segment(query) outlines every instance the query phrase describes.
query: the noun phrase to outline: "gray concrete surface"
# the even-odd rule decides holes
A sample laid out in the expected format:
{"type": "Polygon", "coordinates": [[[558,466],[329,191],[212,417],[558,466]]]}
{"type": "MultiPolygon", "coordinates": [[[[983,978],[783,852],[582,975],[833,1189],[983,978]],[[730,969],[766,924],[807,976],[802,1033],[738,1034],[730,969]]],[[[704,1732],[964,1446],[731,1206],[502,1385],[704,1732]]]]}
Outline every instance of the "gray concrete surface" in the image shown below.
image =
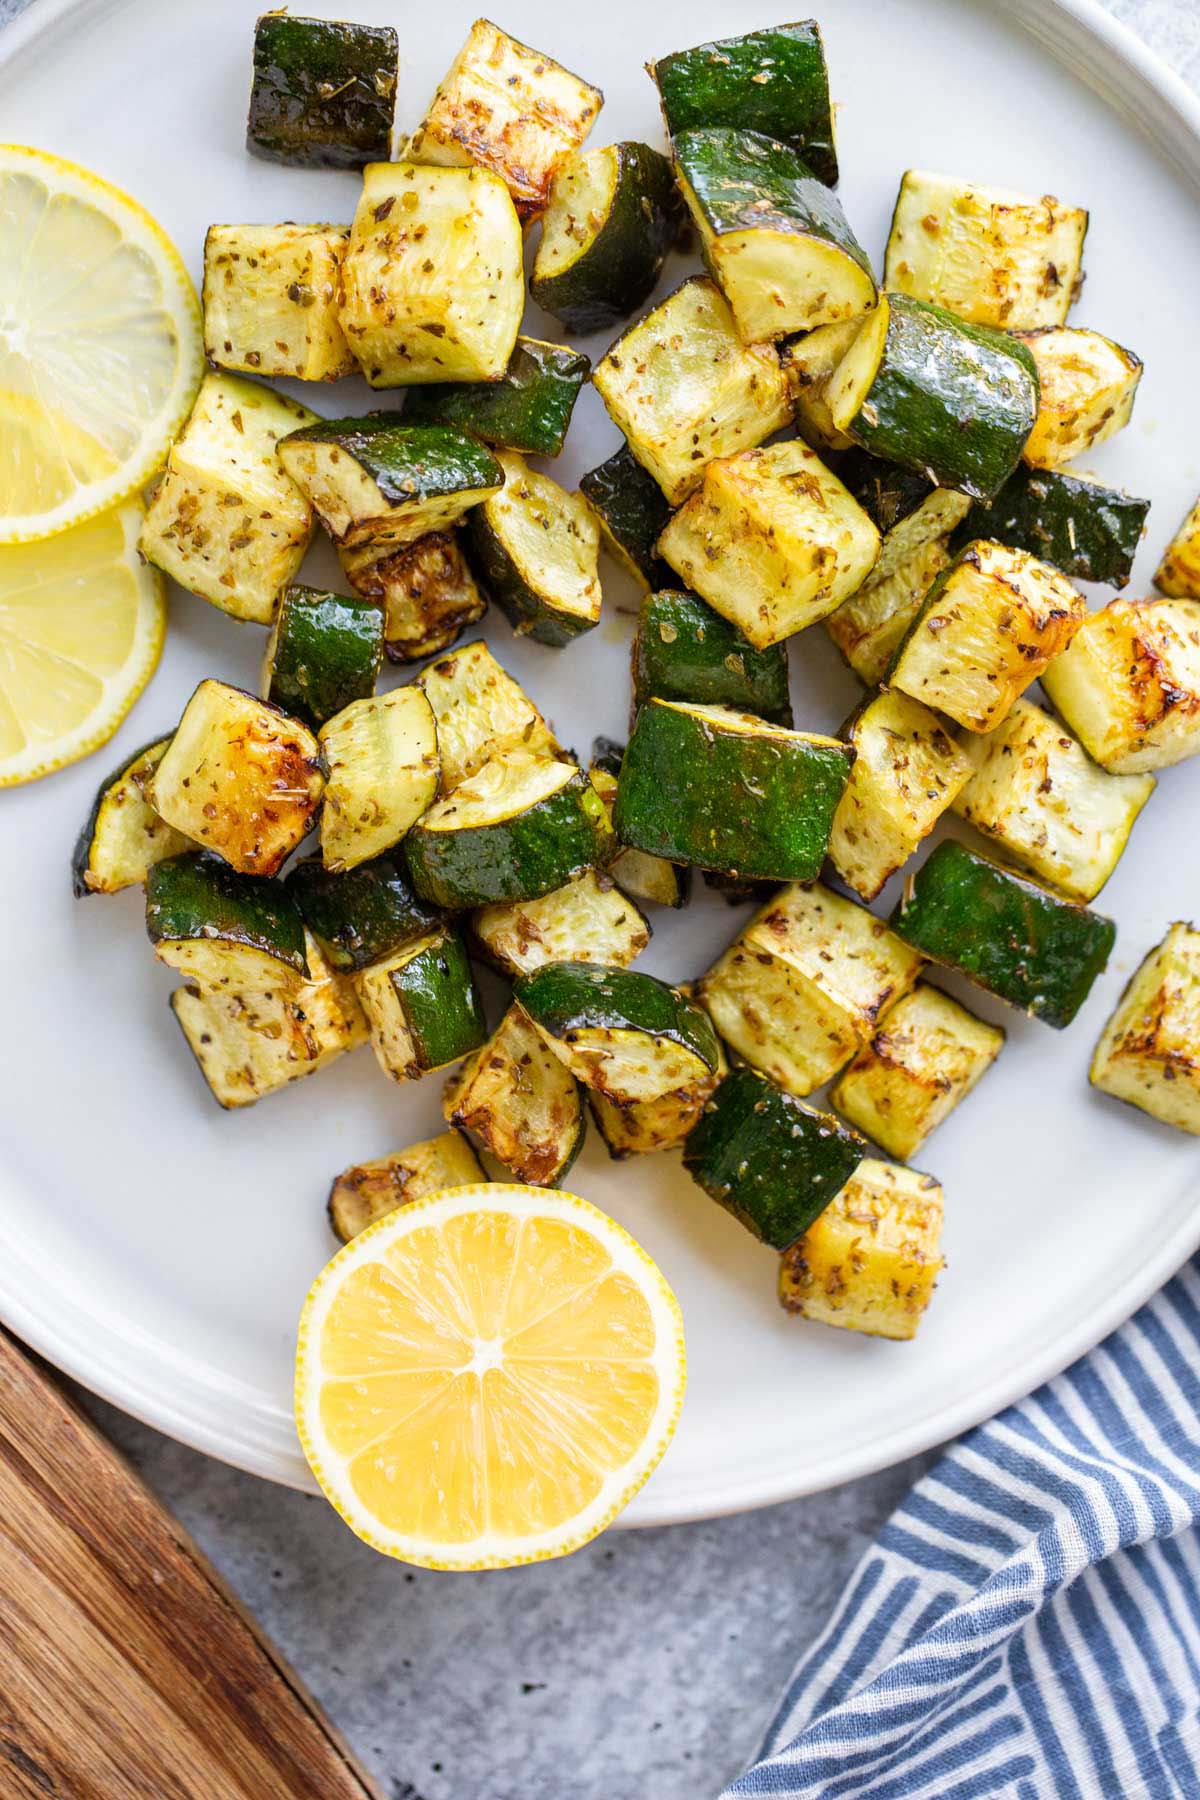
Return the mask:
{"type": "MultiPolygon", "coordinates": [[[[449,1576],[403,1570],[360,1546],[322,1502],[270,1486],[197,1455],[86,1396],[84,1401],[255,1614],[378,1778],[390,1800],[709,1800],[752,1752],[765,1716],[796,1655],[820,1628],[847,1574],[880,1524],[929,1459],[919,1459],[820,1496],[740,1517],[647,1532],[614,1532],[562,1563],[480,1576],[449,1576]]],[[[1109,0],[1110,8],[1185,76],[1200,85],[1200,0],[1109,0]]],[[[0,23],[23,9],[22,0],[0,0],[0,23]]]]}

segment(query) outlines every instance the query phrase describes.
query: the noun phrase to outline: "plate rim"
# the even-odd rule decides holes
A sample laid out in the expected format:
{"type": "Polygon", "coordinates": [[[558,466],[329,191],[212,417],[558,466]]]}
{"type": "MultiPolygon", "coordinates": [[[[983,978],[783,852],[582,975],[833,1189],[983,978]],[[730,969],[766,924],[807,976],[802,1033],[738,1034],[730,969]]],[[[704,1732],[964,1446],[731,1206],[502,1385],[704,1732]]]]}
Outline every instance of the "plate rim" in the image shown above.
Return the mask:
{"type": "MultiPolygon", "coordinates": [[[[90,1305],[69,1274],[57,1286],[35,1265],[21,1241],[0,1222],[0,1322],[67,1376],[118,1408],[177,1441],[254,1475],[305,1491],[317,1491],[295,1435],[290,1414],[263,1400],[262,1391],[181,1352],[173,1343],[90,1305]]],[[[1185,1214],[1177,1228],[1123,1281],[1060,1330],[1053,1330],[1014,1369],[953,1405],[939,1404],[886,1434],[790,1473],[786,1468],[727,1475],[685,1501],[649,1486],[616,1523],[627,1528],[696,1522],[795,1499],[871,1474],[950,1440],[1041,1385],[1098,1344],[1161,1287],[1200,1246],[1200,1215],[1185,1214]]],[[[991,0],[992,7],[1005,14],[1059,64],[1074,50],[1087,54],[1070,68],[1184,177],[1200,188],[1200,96],[1098,0],[991,0]],[[1156,106],[1134,105],[1130,90],[1156,106]]],[[[125,0],[33,0],[23,13],[0,28],[0,70],[72,18],[113,10],[125,0]]]]}

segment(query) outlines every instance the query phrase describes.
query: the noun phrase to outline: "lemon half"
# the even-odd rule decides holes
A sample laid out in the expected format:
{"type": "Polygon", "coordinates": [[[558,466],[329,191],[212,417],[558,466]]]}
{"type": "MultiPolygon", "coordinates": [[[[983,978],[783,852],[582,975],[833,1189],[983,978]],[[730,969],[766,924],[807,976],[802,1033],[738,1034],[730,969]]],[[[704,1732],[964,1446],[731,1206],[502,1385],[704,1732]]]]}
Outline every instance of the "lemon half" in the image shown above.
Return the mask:
{"type": "Polygon", "coordinates": [[[0,545],[49,537],[111,507],[141,488],[160,467],[192,404],[203,370],[203,333],[197,296],[179,254],[159,226],[138,203],[88,170],[36,149],[6,144],[0,147],[0,545]]]}
{"type": "Polygon", "coordinates": [[[445,1569],[495,1568],[557,1556],[577,1548],[609,1524],[649,1476],[673,1435],[686,1385],[683,1328],[678,1305],[658,1267],[623,1229],[587,1202],[564,1192],[517,1185],[479,1183],[405,1205],[352,1240],[320,1274],[307,1299],[300,1324],[296,1379],[296,1420],[305,1452],[324,1493],[356,1533],[375,1548],[410,1563],[445,1569]]]}

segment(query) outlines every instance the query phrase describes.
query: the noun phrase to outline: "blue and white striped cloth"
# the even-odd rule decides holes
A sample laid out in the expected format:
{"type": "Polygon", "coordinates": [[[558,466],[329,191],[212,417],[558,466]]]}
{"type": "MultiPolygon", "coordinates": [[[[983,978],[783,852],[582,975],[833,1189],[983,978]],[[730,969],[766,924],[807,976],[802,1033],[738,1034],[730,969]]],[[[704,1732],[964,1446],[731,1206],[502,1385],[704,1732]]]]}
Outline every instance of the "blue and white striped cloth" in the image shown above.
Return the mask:
{"type": "Polygon", "coordinates": [[[860,1564],[827,1628],[799,1664],[770,1724],[759,1758],[721,1797],[782,1796],[816,1800],[1200,1800],[1200,1409],[1200,1271],[1191,1264],[1131,1320],[1071,1369],[955,1444],[917,1485],[860,1564]]]}

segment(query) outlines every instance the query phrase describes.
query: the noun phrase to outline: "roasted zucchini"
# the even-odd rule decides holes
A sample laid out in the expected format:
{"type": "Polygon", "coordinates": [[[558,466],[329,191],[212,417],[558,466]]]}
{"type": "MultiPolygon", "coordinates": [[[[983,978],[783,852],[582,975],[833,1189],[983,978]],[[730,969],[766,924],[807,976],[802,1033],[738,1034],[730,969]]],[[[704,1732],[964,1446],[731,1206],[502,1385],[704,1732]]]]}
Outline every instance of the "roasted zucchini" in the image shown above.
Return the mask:
{"type": "Polygon", "coordinates": [[[524,304],[523,252],[520,225],[504,182],[484,168],[440,169],[382,162],[368,166],[342,266],[342,330],[369,384],[380,388],[499,379],[506,371],[515,346],[524,304]]]}
{"type": "Polygon", "coordinates": [[[884,295],[864,322],[830,382],[826,397],[833,425],[870,452],[975,498],[991,498],[1011,475],[1029,439],[1038,410],[1038,366],[1025,342],[984,326],[970,325],[944,309],[899,294],[884,295]]]}
{"type": "Polygon", "coordinates": [[[887,246],[883,284],[890,290],[944,307],[971,323],[1011,330],[1062,325],[1082,283],[1082,257],[1089,216],[1085,209],[1066,206],[1051,195],[1035,198],[1011,189],[983,186],[924,171],[910,170],[902,176],[887,246]]]}
{"type": "Polygon", "coordinates": [[[700,1118],[711,1094],[727,1072],[726,1059],[718,1041],[718,1062],[715,1071],[701,1081],[674,1090],[650,1100],[616,1102],[594,1088],[587,1096],[591,1113],[611,1157],[616,1160],[680,1147],[700,1118]]]}
{"type": "Polygon", "coordinates": [[[1040,393],[1035,422],[1023,450],[1024,461],[1036,468],[1055,469],[1114,436],[1129,422],[1142,372],[1142,361],[1130,351],[1092,330],[1059,326],[1015,334],[1036,362],[1040,393]]]}
{"type": "Polygon", "coordinates": [[[818,884],[810,888],[791,886],[774,895],[699,983],[699,995],[726,1043],[744,1059],[791,1093],[806,1095],[826,1081],[869,1040],[878,1021],[914,984],[924,960],[867,909],[818,884]]]}
{"type": "Polygon", "coordinates": [[[598,571],[599,528],[591,508],[580,496],[568,493],[550,477],[530,468],[519,454],[497,452],[504,476],[503,485],[467,516],[466,531],[473,558],[487,592],[518,633],[555,648],[563,646],[599,623],[602,595],[598,571]]]}
{"type": "Polygon", "coordinates": [[[532,755],[526,751],[512,751],[487,763],[426,812],[408,834],[406,856],[416,891],[429,901],[451,909],[472,909],[498,902],[535,898],[559,887],[574,876],[608,861],[612,834],[603,805],[584,773],[575,764],[532,755]]]}
{"type": "Polygon", "coordinates": [[[373,695],[382,660],[384,620],[380,605],[364,599],[293,584],[282,594],[264,658],[260,691],[263,699],[316,730],[351,702],[373,695]]]}
{"type": "MultiPolygon", "coordinates": [[[[899,467],[856,448],[837,460],[837,476],[875,525],[881,537],[880,555],[869,576],[872,583],[882,582],[906,566],[923,546],[950,534],[973,509],[969,497],[949,488],[936,486],[927,475],[899,467]]],[[[989,536],[980,530],[971,536],[989,536]]]]}
{"type": "Polygon", "coordinates": [[[636,459],[654,476],[671,506],[678,505],[699,481],[706,461],[757,445],[788,422],[790,411],[786,383],[772,344],[743,345],[726,300],[712,281],[698,277],[688,280],[618,339],[593,372],[593,384],[636,459]]]}
{"type": "Polygon", "coordinates": [[[318,421],[281,439],[278,455],[289,475],[314,506],[330,535],[349,550],[365,545],[375,550],[411,544],[429,533],[445,529],[500,488],[505,478],[499,461],[481,441],[450,427],[434,424],[407,425],[388,412],[357,418],[318,421]]]}
{"type": "Polygon", "coordinates": [[[880,685],[899,646],[921,610],[927,594],[951,559],[946,538],[928,542],[903,560],[893,573],[884,578],[870,580],[822,622],[848,665],[869,688],[880,685]]]}
{"type": "Polygon", "coordinates": [[[779,1299],[785,1310],[814,1321],[888,1339],[913,1339],[943,1266],[939,1245],[943,1214],[943,1191],[934,1177],[866,1157],[801,1238],[784,1253],[780,1264],[779,1299]]]}
{"type": "Polygon", "coordinates": [[[310,829],[326,783],[318,741],[305,726],[248,693],[218,681],[205,680],[193,692],[169,746],[150,778],[148,798],[156,813],[185,836],[216,853],[242,874],[273,876],[310,829]]]}
{"type": "Polygon", "coordinates": [[[830,1103],[858,1130],[900,1161],[909,1161],[933,1131],[971,1091],[998,1056],[1005,1042],[1005,1031],[982,1020],[946,994],[921,981],[891,1008],[869,1043],[861,1049],[830,1091],[830,1103]]]}
{"type": "Polygon", "coordinates": [[[1024,552],[982,539],[967,545],[935,582],[893,659],[886,677],[888,684],[942,712],[973,733],[990,732],[1005,718],[1015,701],[1067,647],[1087,616],[1084,598],[1055,569],[1024,552]]]}
{"type": "Polygon", "coordinates": [[[1161,944],[1148,953],[1126,987],[1095,1048],[1089,1077],[1094,1086],[1143,1110],[1164,1123],[1200,1136],[1200,933],[1190,923],[1174,922],[1161,944]]]}
{"type": "Polygon", "coordinates": [[[255,28],[252,81],[246,143],[252,155],[294,166],[351,169],[390,157],[398,72],[398,38],[394,28],[292,16],[284,9],[260,15],[255,28]]]}
{"type": "Polygon", "coordinates": [[[411,685],[352,703],[328,721],[318,735],[328,771],[319,830],[324,867],[335,873],[354,868],[392,849],[431,805],[438,794],[440,767],[434,716],[426,695],[411,685]]]}
{"type": "Polygon", "coordinates": [[[146,928],[157,959],[178,970],[205,994],[291,996],[310,973],[304,925],[295,903],[282,886],[238,874],[209,852],[191,851],[163,860],[148,871],[146,885],[146,928]]]}
{"type": "Polygon", "coordinates": [[[559,746],[544,718],[515,680],[500,666],[484,643],[474,642],[424,668],[415,683],[428,697],[435,716],[442,769],[442,794],[446,795],[490,760],[519,750],[549,758],[557,755],[559,746]]]}
{"type": "Polygon", "coordinates": [[[780,360],[800,435],[821,454],[853,448],[853,439],[834,425],[828,403],[829,391],[837,369],[858,333],[863,320],[857,317],[821,327],[779,345],[780,360]]]}
{"type": "Polygon", "coordinates": [[[385,855],[338,875],[327,870],[318,856],[299,861],[286,877],[287,892],[295,902],[310,933],[317,939],[332,968],[350,974],[383,959],[404,945],[429,934],[440,921],[438,913],[416,897],[398,855],[385,855]]]}
{"type": "Polygon", "coordinates": [[[635,714],[649,698],[717,704],[734,708],[790,728],[793,718],[788,683],[787,652],[781,644],[758,651],[736,627],[691,593],[667,590],[652,593],[643,600],[632,652],[633,706],[635,714]]]}
{"type": "Polygon", "coordinates": [[[1030,552],[1072,579],[1100,582],[1119,588],[1127,585],[1151,503],[1111,488],[1093,478],[1061,471],[1034,469],[1022,463],[991,503],[976,502],[950,541],[954,552],[973,539],[988,539],[1030,552]]]}
{"type": "Polygon", "coordinates": [[[572,156],[560,166],[552,185],[530,284],[532,299],[572,333],[585,334],[609,328],[638,309],[653,291],[667,255],[679,235],[685,214],[668,159],[643,143],[625,142],[572,156]]]}
{"type": "Polygon", "coordinates": [[[738,126],[705,126],[675,133],[672,145],[680,188],[699,237],[703,260],[729,300],[741,337],[752,344],[863,315],[875,304],[877,290],[869,259],[855,237],[836,197],[790,146],[738,126]]]}
{"type": "Polygon", "coordinates": [[[659,539],[659,551],[684,582],[739,629],[758,650],[776,644],[822,618],[861,587],[879,556],[879,533],[861,507],[808,446],[798,439],[709,462],[696,492],[680,507],[659,539]]]}
{"type": "Polygon", "coordinates": [[[753,1069],[740,1067],[727,1074],[684,1144],[683,1164],[696,1183],[765,1243],[783,1252],[800,1237],[844,1186],[866,1155],[867,1145],[832,1116],[815,1111],[753,1069]]]}
{"type": "Polygon", "coordinates": [[[1154,584],[1160,592],[1171,597],[1200,600],[1200,500],[1199,498],[1166,548],[1154,578],[1154,584]]]}
{"type": "Polygon", "coordinates": [[[669,137],[699,127],[726,126],[760,133],[792,146],[822,182],[832,185],[838,180],[833,107],[830,99],[826,58],[819,28],[812,20],[770,27],[673,53],[648,66],[658,87],[669,137]]]}
{"type": "Polygon", "coordinates": [[[625,443],[618,452],[580,479],[580,491],[597,517],[603,546],[643,593],[670,583],[671,573],[656,551],[657,539],[670,518],[670,508],[654,478],[636,460],[625,443]]]}
{"type": "MultiPolygon", "coordinates": [[[[688,903],[691,886],[691,869],[633,848],[620,847],[609,863],[609,873],[625,893],[640,901],[680,909],[688,903]]],[[[604,805],[611,824],[624,748],[603,737],[594,741],[589,777],[604,805]]]]}
{"type": "Polygon", "coordinates": [[[1200,750],[1200,603],[1186,600],[1115,600],[1088,615],[1066,650],[1042,673],[1042,684],[1049,699],[1088,753],[1114,775],[1141,773],[1179,763],[1200,750]]]}
{"type": "Polygon", "coordinates": [[[276,452],[278,440],[316,417],[307,408],[263,386],[235,375],[206,375],[187,423],[168,454],[166,469],[148,506],[139,537],[139,550],[149,563],[235,618],[269,625],[280,593],[296,577],[315,528],[313,508],[285,471],[276,452]]]}
{"type": "Polygon", "coordinates": [[[539,898],[487,906],[472,916],[472,933],[485,955],[513,980],[549,962],[576,961],[623,967],[632,962],[648,945],[651,931],[642,913],[608,875],[589,870],[539,898]]]}
{"type": "Polygon", "coordinates": [[[539,1033],[576,1079],[618,1104],[656,1100],[679,1089],[711,1091],[719,1075],[720,1049],[708,1015],[680,990],[642,972],[578,962],[549,963],[517,981],[513,996],[539,1033]]]}
{"type": "Polygon", "coordinates": [[[1117,934],[1112,920],[1066,900],[1037,883],[972,852],[954,840],[944,840],[909,881],[890,921],[894,930],[924,956],[959,971],[976,984],[1020,1010],[1060,1030],[1070,1024],[1108,960],[1117,934]]]}
{"type": "Polygon", "coordinates": [[[339,559],[348,581],[357,593],[381,606],[384,613],[384,648],[389,660],[402,663],[420,660],[449,648],[467,626],[481,618],[487,606],[468,565],[458,536],[451,531],[429,533],[408,546],[379,552],[368,546],[357,549],[339,548],[339,559]]]}
{"type": "Polygon", "coordinates": [[[405,398],[404,417],[410,423],[440,423],[468,432],[493,447],[530,455],[553,457],[561,452],[579,391],[591,372],[588,357],[561,345],[519,336],[506,371],[500,379],[486,383],[473,381],[410,389],[405,398]]]}
{"type": "Polygon", "coordinates": [[[341,264],[349,239],[348,226],[296,224],[270,225],[210,225],[205,239],[203,290],[205,349],[209,362],[218,368],[328,382],[355,373],[358,367],[340,326],[341,264]]]}
{"type": "Polygon", "coordinates": [[[165,823],[145,798],[149,780],[171,741],[165,737],[137,751],[108,776],[100,788],[75,846],[72,861],[72,889],[77,898],[94,893],[114,893],[143,881],[151,867],[192,847],[188,838],[165,823]]]}
{"type": "Polygon", "coordinates": [[[557,1186],[563,1181],[582,1147],[586,1126],[582,1097],[574,1077],[544,1041],[520,1007],[512,1005],[493,1034],[448,1081],[442,1107],[446,1120],[499,1162],[514,1180],[534,1186],[557,1186]]]}
{"type": "Polygon", "coordinates": [[[458,1132],[449,1131],[385,1156],[345,1169],[332,1184],[327,1207],[331,1230],[344,1243],[400,1206],[454,1187],[475,1185],[487,1179],[472,1149],[458,1132]]]}
{"type": "Polygon", "coordinates": [[[586,139],[603,102],[603,95],[549,57],[513,39],[488,20],[478,19],[439,87],[419,127],[409,141],[407,154],[417,163],[478,167],[492,172],[506,184],[521,220],[527,222],[543,212],[557,167],[586,139]]]}
{"type": "Polygon", "coordinates": [[[876,694],[855,713],[841,733],[855,752],[850,778],[835,815],[829,845],[829,857],[839,875],[864,901],[871,901],[929,833],[971,776],[973,763],[940,718],[927,707],[897,690],[876,694]]]}
{"type": "Polygon", "coordinates": [[[369,1027],[372,1046],[382,1070],[395,1081],[411,1080],[451,1063],[477,1049],[487,1038],[485,1018],[461,937],[453,926],[446,924],[355,974],[352,979],[369,1027]]]}
{"type": "Polygon", "coordinates": [[[825,855],[833,817],[846,783],[853,752],[839,740],[786,729],[723,707],[650,700],[639,714],[623,760],[612,820],[619,842],[668,860],[753,878],[808,881],[815,879],[825,855]]]}
{"type": "Polygon", "coordinates": [[[996,844],[1006,857],[1073,900],[1088,903],[1101,891],[1121,856],[1137,817],[1155,789],[1153,774],[1113,775],[1096,765],[1062,724],[1028,701],[1020,700],[994,732],[966,741],[961,748],[974,772],[953,800],[954,811],[996,844]]]}

